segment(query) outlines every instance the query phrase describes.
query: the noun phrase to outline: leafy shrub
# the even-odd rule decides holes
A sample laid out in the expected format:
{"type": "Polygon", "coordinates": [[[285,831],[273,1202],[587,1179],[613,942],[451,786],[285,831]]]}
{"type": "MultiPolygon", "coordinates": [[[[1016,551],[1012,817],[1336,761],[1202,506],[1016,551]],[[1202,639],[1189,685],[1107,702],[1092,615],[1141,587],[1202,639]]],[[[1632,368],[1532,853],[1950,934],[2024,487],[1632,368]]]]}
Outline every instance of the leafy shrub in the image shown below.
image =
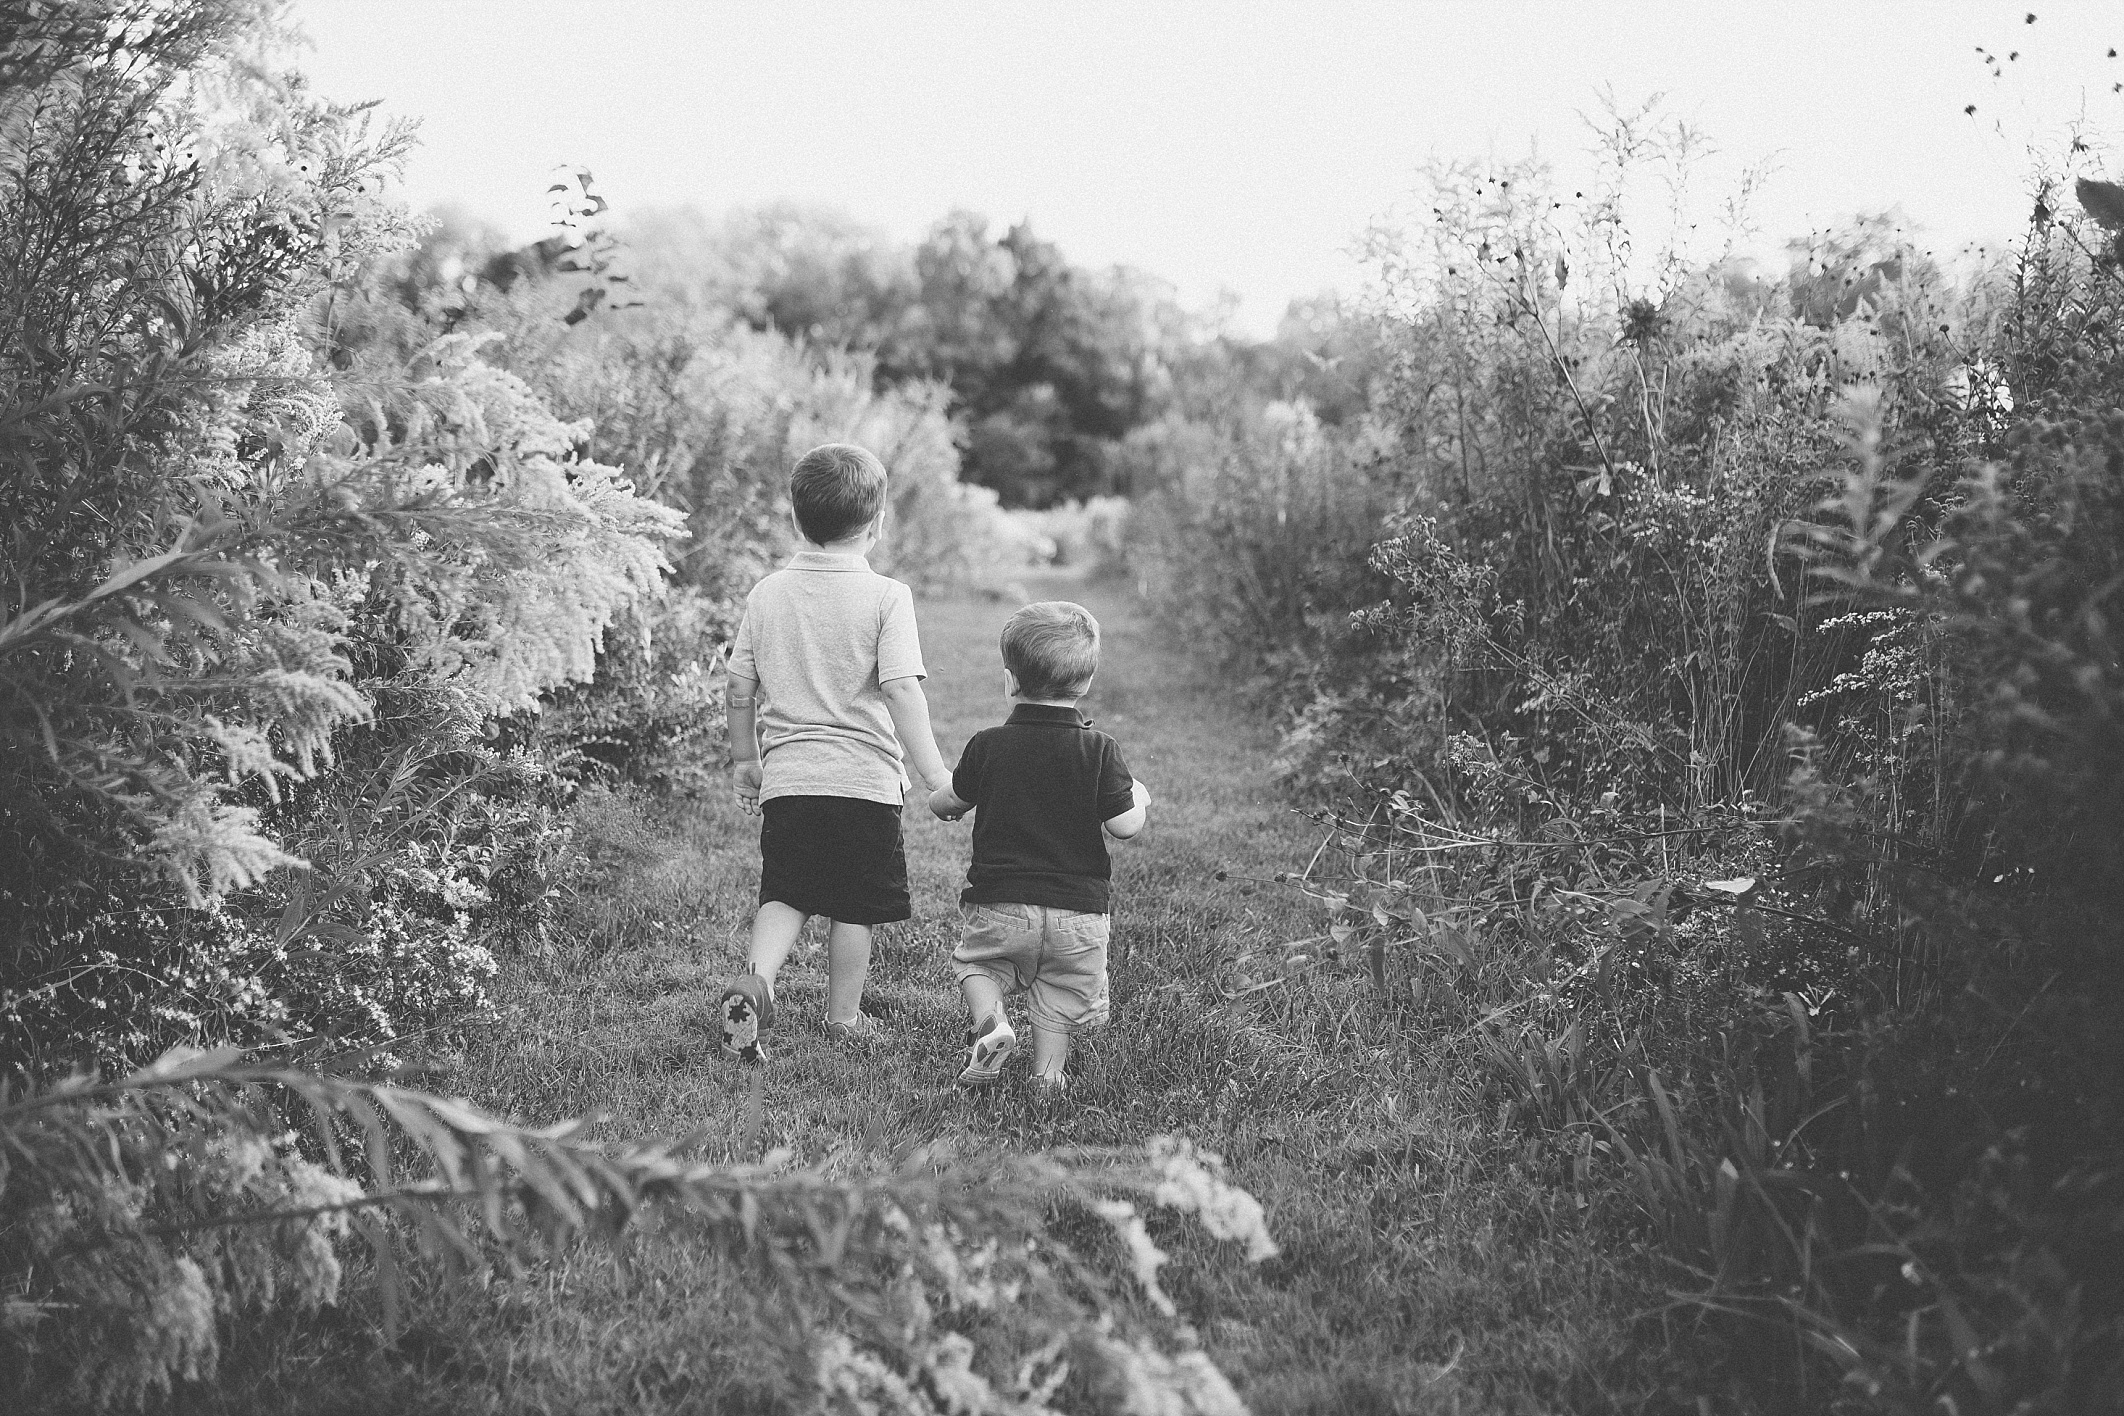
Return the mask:
{"type": "Polygon", "coordinates": [[[1503,1121],[1526,1136],[1526,1159],[1661,1256],[1692,1303],[1697,1389],[1746,1409],[2113,1409],[2121,1308],[2103,1265],[2056,1236],[2114,1219],[2120,757],[2115,598],[2122,583],[2115,259],[2084,217],[2038,225],[2011,266],[1955,285],[1878,219],[1799,247],[1783,280],[1758,280],[1721,258],[1632,260],[1613,174],[1574,230],[1537,167],[1437,171],[1425,230],[1378,235],[1379,309],[1391,357],[1370,393],[1368,448],[1306,478],[1316,496],[1343,477],[1349,516],[1279,540],[1266,527],[1273,476],[1174,475],[1156,500],[1150,583],[1187,634],[1257,668],[1286,716],[1286,766],[1332,812],[1333,835],[1301,882],[1327,905],[1326,932],[1265,963],[1356,972],[1489,1079],[1503,1121]]]}
{"type": "Polygon", "coordinates": [[[376,196],[406,137],[316,101],[274,61],[285,35],[260,5],[202,1],[113,9],[92,24],[70,10],[40,11],[17,41],[43,58],[7,92],[0,207],[12,255],[1,257],[0,424],[24,473],[5,484],[10,602],[1,608],[0,898],[11,946],[0,980],[9,1013],[8,1061],[150,1052],[183,1036],[321,1025],[385,1036],[475,1002],[485,959],[473,918],[483,871],[544,829],[490,810],[490,841],[457,830],[467,812],[401,806],[470,796],[482,718],[528,707],[546,687],[590,675],[600,634],[629,604],[656,595],[676,516],[631,493],[613,469],[575,456],[581,437],[463,334],[354,359],[334,327],[335,290],[412,230],[403,212],[376,196]],[[344,846],[327,884],[296,849],[344,846]],[[359,776],[341,758],[389,743],[359,776]],[[391,750],[424,741],[438,750],[416,762],[391,750]]]}
{"type": "Polygon", "coordinates": [[[718,780],[724,756],[721,658],[735,633],[738,606],[684,586],[645,611],[629,617],[609,633],[592,682],[556,691],[541,709],[540,730],[549,743],[630,780],[662,789],[698,792],[718,780]]]}
{"type": "Polygon", "coordinates": [[[1172,468],[1173,479],[1135,502],[1130,531],[1133,546],[1142,550],[1135,569],[1179,636],[1236,666],[1265,669],[1288,685],[1297,681],[1347,619],[1347,606],[1367,600],[1377,583],[1364,562],[1389,502],[1367,472],[1368,442],[1326,427],[1303,405],[1269,403],[1226,426],[1189,430],[1184,442],[1201,457],[1172,468]]]}
{"type": "Polygon", "coordinates": [[[1020,510],[1010,513],[1011,522],[1030,539],[1025,554],[1028,563],[1087,568],[1096,574],[1112,574],[1125,568],[1129,528],[1130,501],[1123,497],[1107,496],[1065,502],[1039,511],[1020,510]]]}
{"type": "Polygon", "coordinates": [[[652,1208],[681,1214],[694,1241],[754,1273],[763,1293],[800,1316],[807,1384],[833,1409],[1013,1414],[1089,1410],[1222,1416],[1242,1409],[1228,1383],[1178,1326],[1156,1276],[1168,1259],[1144,1229],[1144,1210],[1189,1214],[1257,1262],[1276,1253],[1257,1202],[1225,1181],[1218,1158],[1175,1139],[1076,1161],[919,1155],[895,1173],[846,1181],[788,1167],[786,1154],[748,1165],[715,1165],[684,1158],[704,1137],[612,1147],[578,1139],[576,1123],[533,1132],[436,1096],[325,1073],[242,1065],[230,1050],[174,1052],[112,1084],[81,1076],[43,1093],[0,1092],[0,1285],[0,1389],[40,1410],[40,1394],[106,1411],[214,1374],[223,1325],[277,1308],[312,1308],[337,1301],[357,1236],[395,1333],[409,1265],[422,1260],[464,1271],[541,1257],[578,1238],[613,1239],[652,1208]],[[1127,1278],[1117,1284],[1096,1251],[1078,1255],[1045,1222],[1056,1208],[1104,1221],[1127,1256],[1127,1278]],[[1129,1284],[1165,1321],[1131,1320],[1129,1284]]]}

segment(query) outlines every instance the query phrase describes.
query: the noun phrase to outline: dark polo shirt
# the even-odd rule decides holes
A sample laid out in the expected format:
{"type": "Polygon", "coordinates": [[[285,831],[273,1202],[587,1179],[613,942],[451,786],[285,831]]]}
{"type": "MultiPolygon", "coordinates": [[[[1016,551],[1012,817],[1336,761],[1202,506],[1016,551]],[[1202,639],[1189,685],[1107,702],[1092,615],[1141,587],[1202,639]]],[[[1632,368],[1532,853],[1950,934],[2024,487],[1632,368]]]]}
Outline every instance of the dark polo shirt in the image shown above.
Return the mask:
{"type": "Polygon", "coordinates": [[[1108,913],[1110,864],[1100,824],[1131,809],[1133,776],[1113,738],[1097,730],[1072,707],[1018,704],[1003,725],[982,730],[968,742],[952,778],[952,793],[975,808],[972,861],[963,903],[1019,903],[1095,913],[1108,913]]]}

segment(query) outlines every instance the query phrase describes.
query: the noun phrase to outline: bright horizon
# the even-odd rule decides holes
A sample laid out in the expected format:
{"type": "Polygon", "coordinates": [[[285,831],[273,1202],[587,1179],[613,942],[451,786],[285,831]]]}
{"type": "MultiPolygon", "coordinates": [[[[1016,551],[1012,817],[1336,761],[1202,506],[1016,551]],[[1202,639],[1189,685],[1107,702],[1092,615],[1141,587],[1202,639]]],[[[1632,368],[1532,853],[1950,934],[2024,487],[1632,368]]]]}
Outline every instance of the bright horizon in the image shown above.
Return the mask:
{"type": "Polygon", "coordinates": [[[2031,149],[2062,154],[2075,119],[2102,145],[2124,131],[2122,7],[2089,3],[2022,3],[1642,5],[1595,19],[1573,4],[1083,4],[1036,8],[967,3],[732,5],[616,0],[592,9],[544,0],[296,0],[293,12],[316,46],[302,61],[321,92],[336,100],[380,99],[385,113],[422,119],[423,139],[404,190],[418,208],[451,201],[526,241],[545,229],[545,189],[557,163],[584,165],[619,214],[690,204],[709,214],[784,199],[830,206],[910,242],[954,207],[983,212],[998,228],[1025,217],[1078,265],[1131,265],[1171,281],[1193,308],[1237,295],[1236,329],[1265,336],[1291,299],[1363,284],[1351,247],[1369,224],[1405,203],[1426,160],[1544,155],[1567,183],[1588,169],[1584,122],[1604,84],[1626,105],[1664,91],[1666,111],[1705,131],[1719,147],[1696,186],[1707,212],[1747,165],[1773,159],[1778,169],[1753,205],[1755,255],[1860,212],[1899,207],[1941,251],[2015,236],[2029,212],[2031,149]],[[1975,50],[1996,53],[2004,76],[1994,79],[1975,50]]]}

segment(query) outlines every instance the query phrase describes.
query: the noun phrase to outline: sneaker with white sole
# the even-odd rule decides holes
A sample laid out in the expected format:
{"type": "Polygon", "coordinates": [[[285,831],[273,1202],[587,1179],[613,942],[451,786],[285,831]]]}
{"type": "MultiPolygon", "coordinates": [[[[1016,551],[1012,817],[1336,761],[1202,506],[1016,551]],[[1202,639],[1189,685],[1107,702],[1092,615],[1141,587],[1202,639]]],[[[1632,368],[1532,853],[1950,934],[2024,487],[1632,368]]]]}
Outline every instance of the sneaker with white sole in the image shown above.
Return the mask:
{"type": "Polygon", "coordinates": [[[982,1030],[969,1035],[970,1048],[969,1059],[959,1077],[959,1084],[967,1086],[987,1086],[1000,1078],[1002,1067],[1016,1047],[1017,1037],[1006,1018],[999,1011],[991,1014],[982,1030]]]}
{"type": "Polygon", "coordinates": [[[773,1025],[775,1010],[772,991],[766,980],[755,974],[748,974],[730,982],[723,991],[718,1007],[722,1053],[749,1063],[765,1063],[768,1054],[760,1035],[773,1025]]]}

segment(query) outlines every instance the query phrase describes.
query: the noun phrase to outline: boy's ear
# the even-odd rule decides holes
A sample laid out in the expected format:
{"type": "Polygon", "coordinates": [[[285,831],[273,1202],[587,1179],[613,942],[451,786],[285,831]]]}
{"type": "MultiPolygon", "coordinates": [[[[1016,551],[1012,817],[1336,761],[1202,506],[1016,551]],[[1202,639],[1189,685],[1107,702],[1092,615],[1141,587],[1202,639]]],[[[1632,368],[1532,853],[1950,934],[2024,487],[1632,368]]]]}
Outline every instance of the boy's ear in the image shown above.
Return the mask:
{"type": "Polygon", "coordinates": [[[1003,672],[1006,697],[1016,697],[1021,696],[1019,683],[1012,671],[1006,667],[1003,672]]]}

